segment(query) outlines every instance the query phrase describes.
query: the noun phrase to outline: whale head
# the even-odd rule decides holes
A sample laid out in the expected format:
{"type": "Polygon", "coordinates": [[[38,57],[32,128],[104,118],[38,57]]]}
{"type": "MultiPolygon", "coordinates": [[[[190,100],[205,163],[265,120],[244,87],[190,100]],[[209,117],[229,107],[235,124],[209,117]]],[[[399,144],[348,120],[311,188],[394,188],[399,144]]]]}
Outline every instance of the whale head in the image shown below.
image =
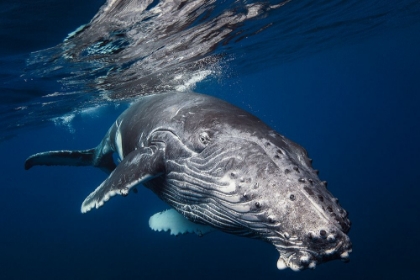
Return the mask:
{"type": "Polygon", "coordinates": [[[222,230],[250,237],[261,239],[273,244],[280,254],[277,264],[278,269],[290,268],[296,271],[308,268],[315,268],[317,264],[336,259],[348,261],[352,246],[348,234],[351,225],[346,211],[340,206],[338,201],[327,188],[327,184],[319,179],[318,172],[311,167],[311,161],[302,147],[280,135],[271,132],[271,136],[262,139],[233,137],[224,139],[218,139],[219,143],[210,146],[204,154],[209,156],[214,151],[223,149],[222,156],[218,156],[217,165],[221,174],[214,174],[220,177],[219,184],[224,185],[218,189],[223,191],[226,197],[219,196],[219,210],[235,221],[233,226],[222,226],[222,230]]]}
{"type": "Polygon", "coordinates": [[[225,232],[241,236],[260,239],[273,244],[280,254],[277,264],[278,269],[290,268],[296,270],[315,268],[317,264],[336,259],[348,260],[352,245],[347,235],[351,225],[346,212],[327,188],[326,183],[320,180],[317,171],[312,168],[311,161],[304,148],[274,131],[254,116],[223,102],[206,99],[205,106],[192,106],[184,113],[177,107],[173,110],[177,115],[171,119],[180,127],[169,131],[155,132],[155,141],[166,145],[166,176],[151,181],[148,186],[186,218],[195,223],[208,225],[225,232]]]}
{"type": "Polygon", "coordinates": [[[296,271],[314,267],[321,263],[336,259],[348,261],[352,246],[348,234],[351,225],[346,212],[327,188],[326,183],[321,181],[318,176],[318,171],[314,170],[305,149],[281,135],[271,130],[267,133],[260,133],[253,127],[254,134],[244,133],[247,129],[233,126],[227,129],[211,130],[197,133],[195,147],[200,147],[197,154],[179,165],[184,165],[190,174],[191,182],[184,179],[182,189],[193,188],[189,190],[199,196],[203,195],[205,203],[195,203],[191,207],[191,200],[178,199],[189,203],[177,203],[174,207],[192,221],[207,224],[229,233],[263,240],[273,244],[280,254],[277,264],[278,269],[290,268],[296,271]],[[204,182],[211,182],[200,189],[196,189],[204,182]]]}

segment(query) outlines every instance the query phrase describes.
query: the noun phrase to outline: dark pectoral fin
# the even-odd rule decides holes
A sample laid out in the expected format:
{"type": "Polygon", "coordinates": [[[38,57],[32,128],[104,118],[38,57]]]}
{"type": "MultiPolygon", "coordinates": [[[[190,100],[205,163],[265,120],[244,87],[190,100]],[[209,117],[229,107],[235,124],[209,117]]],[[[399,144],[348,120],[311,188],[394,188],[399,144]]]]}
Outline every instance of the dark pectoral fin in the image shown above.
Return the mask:
{"type": "Polygon", "coordinates": [[[38,153],[29,157],[25,162],[25,169],[27,170],[37,165],[45,165],[47,166],[58,165],[86,166],[93,165],[95,149],[88,149],[90,150],[72,151],[63,150],[61,151],[50,151],[46,152],[38,153]]]}
{"type": "Polygon", "coordinates": [[[83,213],[87,212],[93,208],[97,208],[101,206],[113,196],[119,194],[124,196],[128,194],[129,190],[136,185],[158,176],[162,174],[164,170],[163,157],[163,151],[159,150],[155,151],[155,152],[148,148],[140,150],[136,150],[127,155],[104,182],[93,192],[86,198],[82,204],[81,211],[83,213]]]}
{"type": "Polygon", "coordinates": [[[88,150],[73,150],[49,151],[35,154],[26,159],[25,164],[25,169],[27,170],[37,165],[54,166],[94,166],[99,168],[108,173],[112,172],[116,166],[113,160],[112,156],[112,152],[100,155],[99,159],[96,154],[96,149],[90,149],[88,150]]]}

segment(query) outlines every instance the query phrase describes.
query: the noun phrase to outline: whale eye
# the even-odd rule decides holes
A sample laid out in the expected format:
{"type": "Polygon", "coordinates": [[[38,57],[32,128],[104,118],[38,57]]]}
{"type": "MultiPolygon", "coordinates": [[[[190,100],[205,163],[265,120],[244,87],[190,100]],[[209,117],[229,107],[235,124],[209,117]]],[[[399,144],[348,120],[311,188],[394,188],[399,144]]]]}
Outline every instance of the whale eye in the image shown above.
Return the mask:
{"type": "Polygon", "coordinates": [[[199,140],[203,145],[207,145],[209,144],[211,139],[209,135],[206,131],[204,131],[199,134],[199,140]]]}

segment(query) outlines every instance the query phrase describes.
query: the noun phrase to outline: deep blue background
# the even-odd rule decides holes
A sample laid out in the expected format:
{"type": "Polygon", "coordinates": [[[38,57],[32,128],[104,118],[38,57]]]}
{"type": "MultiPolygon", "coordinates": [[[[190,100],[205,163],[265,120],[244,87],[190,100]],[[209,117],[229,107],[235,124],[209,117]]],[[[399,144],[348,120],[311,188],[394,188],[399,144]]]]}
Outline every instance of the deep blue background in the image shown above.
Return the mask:
{"type": "Polygon", "coordinates": [[[0,5],[0,52],[1,56],[40,50],[46,48],[51,47],[59,43],[71,32],[79,26],[88,22],[98,10],[101,5],[106,2],[103,0],[91,0],[87,1],[77,0],[1,0],[0,5]]]}
{"type": "MultiPolygon", "coordinates": [[[[105,207],[84,215],[80,214],[81,201],[107,176],[94,168],[49,167],[37,167],[29,171],[22,170],[25,157],[40,151],[60,149],[83,149],[96,146],[123,108],[103,108],[91,114],[76,116],[70,127],[57,127],[52,124],[41,129],[24,131],[16,137],[0,144],[1,195],[0,204],[0,279],[199,279],[331,279],[420,279],[419,257],[420,245],[419,205],[420,113],[420,25],[406,28],[385,31],[376,36],[353,44],[334,48],[248,76],[235,76],[217,81],[206,81],[198,86],[197,91],[221,97],[257,115],[282,134],[304,146],[314,160],[314,167],[320,170],[320,178],[329,182],[329,188],[349,212],[353,225],[350,235],[354,249],[348,265],[337,261],[321,265],[315,270],[298,273],[276,270],[278,254],[272,246],[263,242],[217,233],[200,238],[192,235],[176,237],[150,231],[147,222],[150,215],[168,208],[148,190],[140,189],[138,195],[131,195],[126,198],[117,197],[109,201],[105,207]]],[[[13,54],[46,47],[58,42],[79,23],[74,20],[66,28],[45,23],[53,35],[50,42],[34,39],[24,46],[20,42],[11,40],[9,46],[2,41],[0,50],[9,50],[13,54]]],[[[80,15],[80,23],[87,22],[99,7],[91,5],[91,11],[80,15]]]]}

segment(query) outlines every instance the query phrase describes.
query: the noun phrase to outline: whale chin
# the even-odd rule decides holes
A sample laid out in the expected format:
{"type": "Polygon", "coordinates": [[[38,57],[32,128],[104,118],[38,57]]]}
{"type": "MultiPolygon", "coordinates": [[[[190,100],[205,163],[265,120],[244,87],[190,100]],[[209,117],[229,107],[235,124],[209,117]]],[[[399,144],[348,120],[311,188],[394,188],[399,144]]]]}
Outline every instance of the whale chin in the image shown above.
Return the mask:
{"type": "Polygon", "coordinates": [[[280,256],[277,262],[277,269],[282,270],[288,268],[292,269],[294,271],[299,271],[307,269],[315,269],[317,265],[328,261],[341,259],[344,262],[349,262],[349,253],[352,253],[351,243],[344,245],[340,244],[336,248],[324,251],[322,254],[317,254],[312,251],[302,249],[302,250],[295,249],[287,250],[280,250],[280,256]]]}
{"type": "Polygon", "coordinates": [[[311,254],[307,252],[303,251],[293,251],[295,252],[284,253],[280,253],[280,256],[277,262],[277,267],[280,271],[281,270],[288,268],[292,269],[294,271],[300,271],[308,268],[315,269],[315,268],[317,264],[316,258],[311,254]]]}

